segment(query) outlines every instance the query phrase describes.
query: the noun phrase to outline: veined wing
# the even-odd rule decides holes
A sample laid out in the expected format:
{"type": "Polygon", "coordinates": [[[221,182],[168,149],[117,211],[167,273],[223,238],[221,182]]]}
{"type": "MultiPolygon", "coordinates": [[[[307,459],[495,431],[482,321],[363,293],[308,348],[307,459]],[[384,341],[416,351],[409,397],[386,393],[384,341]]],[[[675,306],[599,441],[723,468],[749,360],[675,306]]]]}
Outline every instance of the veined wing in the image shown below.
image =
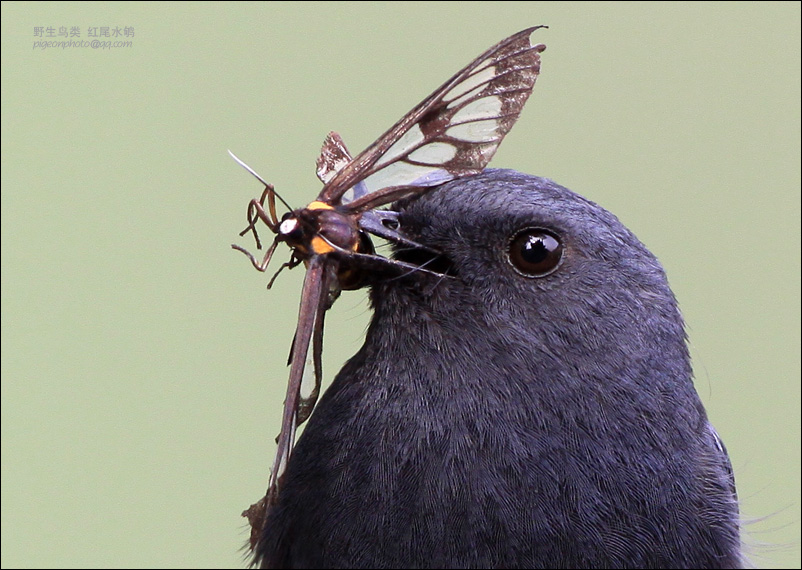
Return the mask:
{"type": "Polygon", "coordinates": [[[308,418],[316,402],[320,387],[323,320],[325,312],[328,308],[328,293],[332,278],[337,278],[331,264],[336,262],[324,256],[315,255],[310,258],[302,291],[298,322],[290,356],[290,376],[285,399],[281,428],[278,438],[278,446],[268,489],[268,502],[275,497],[279,481],[285,470],[294,446],[296,428],[308,418]]]}
{"type": "MultiPolygon", "coordinates": [[[[318,178],[326,185],[342,170],[350,163],[353,159],[342,138],[337,132],[331,131],[326,137],[322,146],[321,153],[316,162],[318,178]]],[[[361,197],[367,193],[367,189],[363,181],[359,181],[349,191],[352,201],[354,197],[361,197]]]]}
{"type": "Polygon", "coordinates": [[[347,205],[349,210],[356,211],[373,208],[424,188],[441,184],[452,179],[481,172],[489,162],[501,141],[514,124],[531,92],[540,69],[540,54],[545,48],[543,44],[531,45],[530,36],[539,26],[524,30],[504,40],[479,56],[411,111],[362,153],[331,175],[317,199],[330,204],[347,205]]]}
{"type": "Polygon", "coordinates": [[[353,159],[342,138],[337,132],[331,131],[326,137],[322,146],[320,155],[316,161],[316,172],[318,177],[324,185],[330,182],[336,175],[340,171],[352,161],[353,159]]]}

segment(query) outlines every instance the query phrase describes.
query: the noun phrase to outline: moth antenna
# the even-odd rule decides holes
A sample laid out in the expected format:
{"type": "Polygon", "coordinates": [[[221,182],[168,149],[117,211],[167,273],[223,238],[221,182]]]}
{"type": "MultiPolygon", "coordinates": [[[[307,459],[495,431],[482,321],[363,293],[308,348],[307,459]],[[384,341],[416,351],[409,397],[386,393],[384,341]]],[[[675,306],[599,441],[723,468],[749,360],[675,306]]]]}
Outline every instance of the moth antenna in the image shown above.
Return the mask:
{"type": "MultiPolygon", "coordinates": [[[[266,187],[274,188],[269,184],[257,173],[243,161],[236,156],[232,151],[228,150],[228,152],[233,159],[242,167],[246,170],[266,187]]],[[[294,209],[273,189],[272,194],[276,196],[288,210],[292,211],[294,209]]]]}

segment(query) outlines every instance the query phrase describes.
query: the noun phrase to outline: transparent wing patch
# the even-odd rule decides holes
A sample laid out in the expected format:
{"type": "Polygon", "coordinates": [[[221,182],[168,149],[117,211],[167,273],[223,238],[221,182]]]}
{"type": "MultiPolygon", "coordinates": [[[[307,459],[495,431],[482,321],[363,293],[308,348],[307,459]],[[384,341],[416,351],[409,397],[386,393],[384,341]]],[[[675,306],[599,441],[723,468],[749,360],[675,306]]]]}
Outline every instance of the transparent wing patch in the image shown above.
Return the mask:
{"type": "Polygon", "coordinates": [[[542,44],[530,45],[530,35],[536,28],[532,28],[508,38],[481,55],[432,94],[355,159],[340,167],[328,180],[318,200],[335,201],[362,209],[373,208],[398,197],[398,192],[382,192],[389,188],[435,186],[459,177],[475,174],[484,169],[515,122],[534,85],[540,70],[540,53],[546,48],[542,44]],[[375,204],[370,198],[375,195],[375,204]]]}

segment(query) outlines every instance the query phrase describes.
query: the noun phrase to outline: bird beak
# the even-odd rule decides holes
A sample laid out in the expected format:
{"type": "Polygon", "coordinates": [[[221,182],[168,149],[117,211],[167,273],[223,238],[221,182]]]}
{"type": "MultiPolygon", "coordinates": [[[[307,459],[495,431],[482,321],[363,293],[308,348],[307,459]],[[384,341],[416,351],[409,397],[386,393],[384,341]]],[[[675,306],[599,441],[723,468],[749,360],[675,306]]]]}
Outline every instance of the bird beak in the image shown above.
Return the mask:
{"type": "Polygon", "coordinates": [[[386,265],[393,266],[397,269],[403,269],[408,274],[418,273],[433,276],[440,278],[453,276],[453,268],[450,262],[441,251],[413,240],[404,231],[399,219],[399,212],[388,210],[371,210],[363,213],[359,223],[360,229],[382,238],[393,244],[395,252],[392,259],[382,258],[386,265]]]}
{"type": "Polygon", "coordinates": [[[438,255],[440,252],[412,240],[402,233],[401,225],[398,219],[400,213],[390,210],[370,210],[363,213],[359,221],[360,229],[398,245],[412,248],[418,250],[424,250],[438,255]]]}

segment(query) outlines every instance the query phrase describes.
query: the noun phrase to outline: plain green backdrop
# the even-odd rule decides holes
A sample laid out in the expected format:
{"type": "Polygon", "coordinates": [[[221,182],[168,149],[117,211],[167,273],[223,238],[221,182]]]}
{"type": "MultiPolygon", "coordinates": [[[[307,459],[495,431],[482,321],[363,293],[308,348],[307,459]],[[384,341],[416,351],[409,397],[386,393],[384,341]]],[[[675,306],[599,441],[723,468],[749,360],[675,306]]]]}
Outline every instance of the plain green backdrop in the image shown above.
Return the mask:
{"type": "MultiPolygon", "coordinates": [[[[285,362],[295,322],[302,269],[284,273],[272,291],[242,255],[229,249],[244,225],[246,204],[262,188],[226,155],[230,148],[262,174],[297,208],[320,191],[313,165],[325,133],[335,128],[357,152],[459,68],[495,42],[529,25],[548,24],[533,39],[548,44],[535,92],[492,164],[549,177],[614,211],[663,261],[687,321],[699,392],[733,459],[753,562],[760,567],[800,568],[800,3],[173,3],[2,3],[2,567],[241,567],[246,530],[239,513],[265,491],[287,374],[285,362]],[[36,27],[79,27],[87,40],[90,28],[133,29],[130,48],[33,49],[36,27]]],[[[363,291],[344,294],[328,316],[324,371],[328,380],[359,347],[369,315],[363,291]]]]}

